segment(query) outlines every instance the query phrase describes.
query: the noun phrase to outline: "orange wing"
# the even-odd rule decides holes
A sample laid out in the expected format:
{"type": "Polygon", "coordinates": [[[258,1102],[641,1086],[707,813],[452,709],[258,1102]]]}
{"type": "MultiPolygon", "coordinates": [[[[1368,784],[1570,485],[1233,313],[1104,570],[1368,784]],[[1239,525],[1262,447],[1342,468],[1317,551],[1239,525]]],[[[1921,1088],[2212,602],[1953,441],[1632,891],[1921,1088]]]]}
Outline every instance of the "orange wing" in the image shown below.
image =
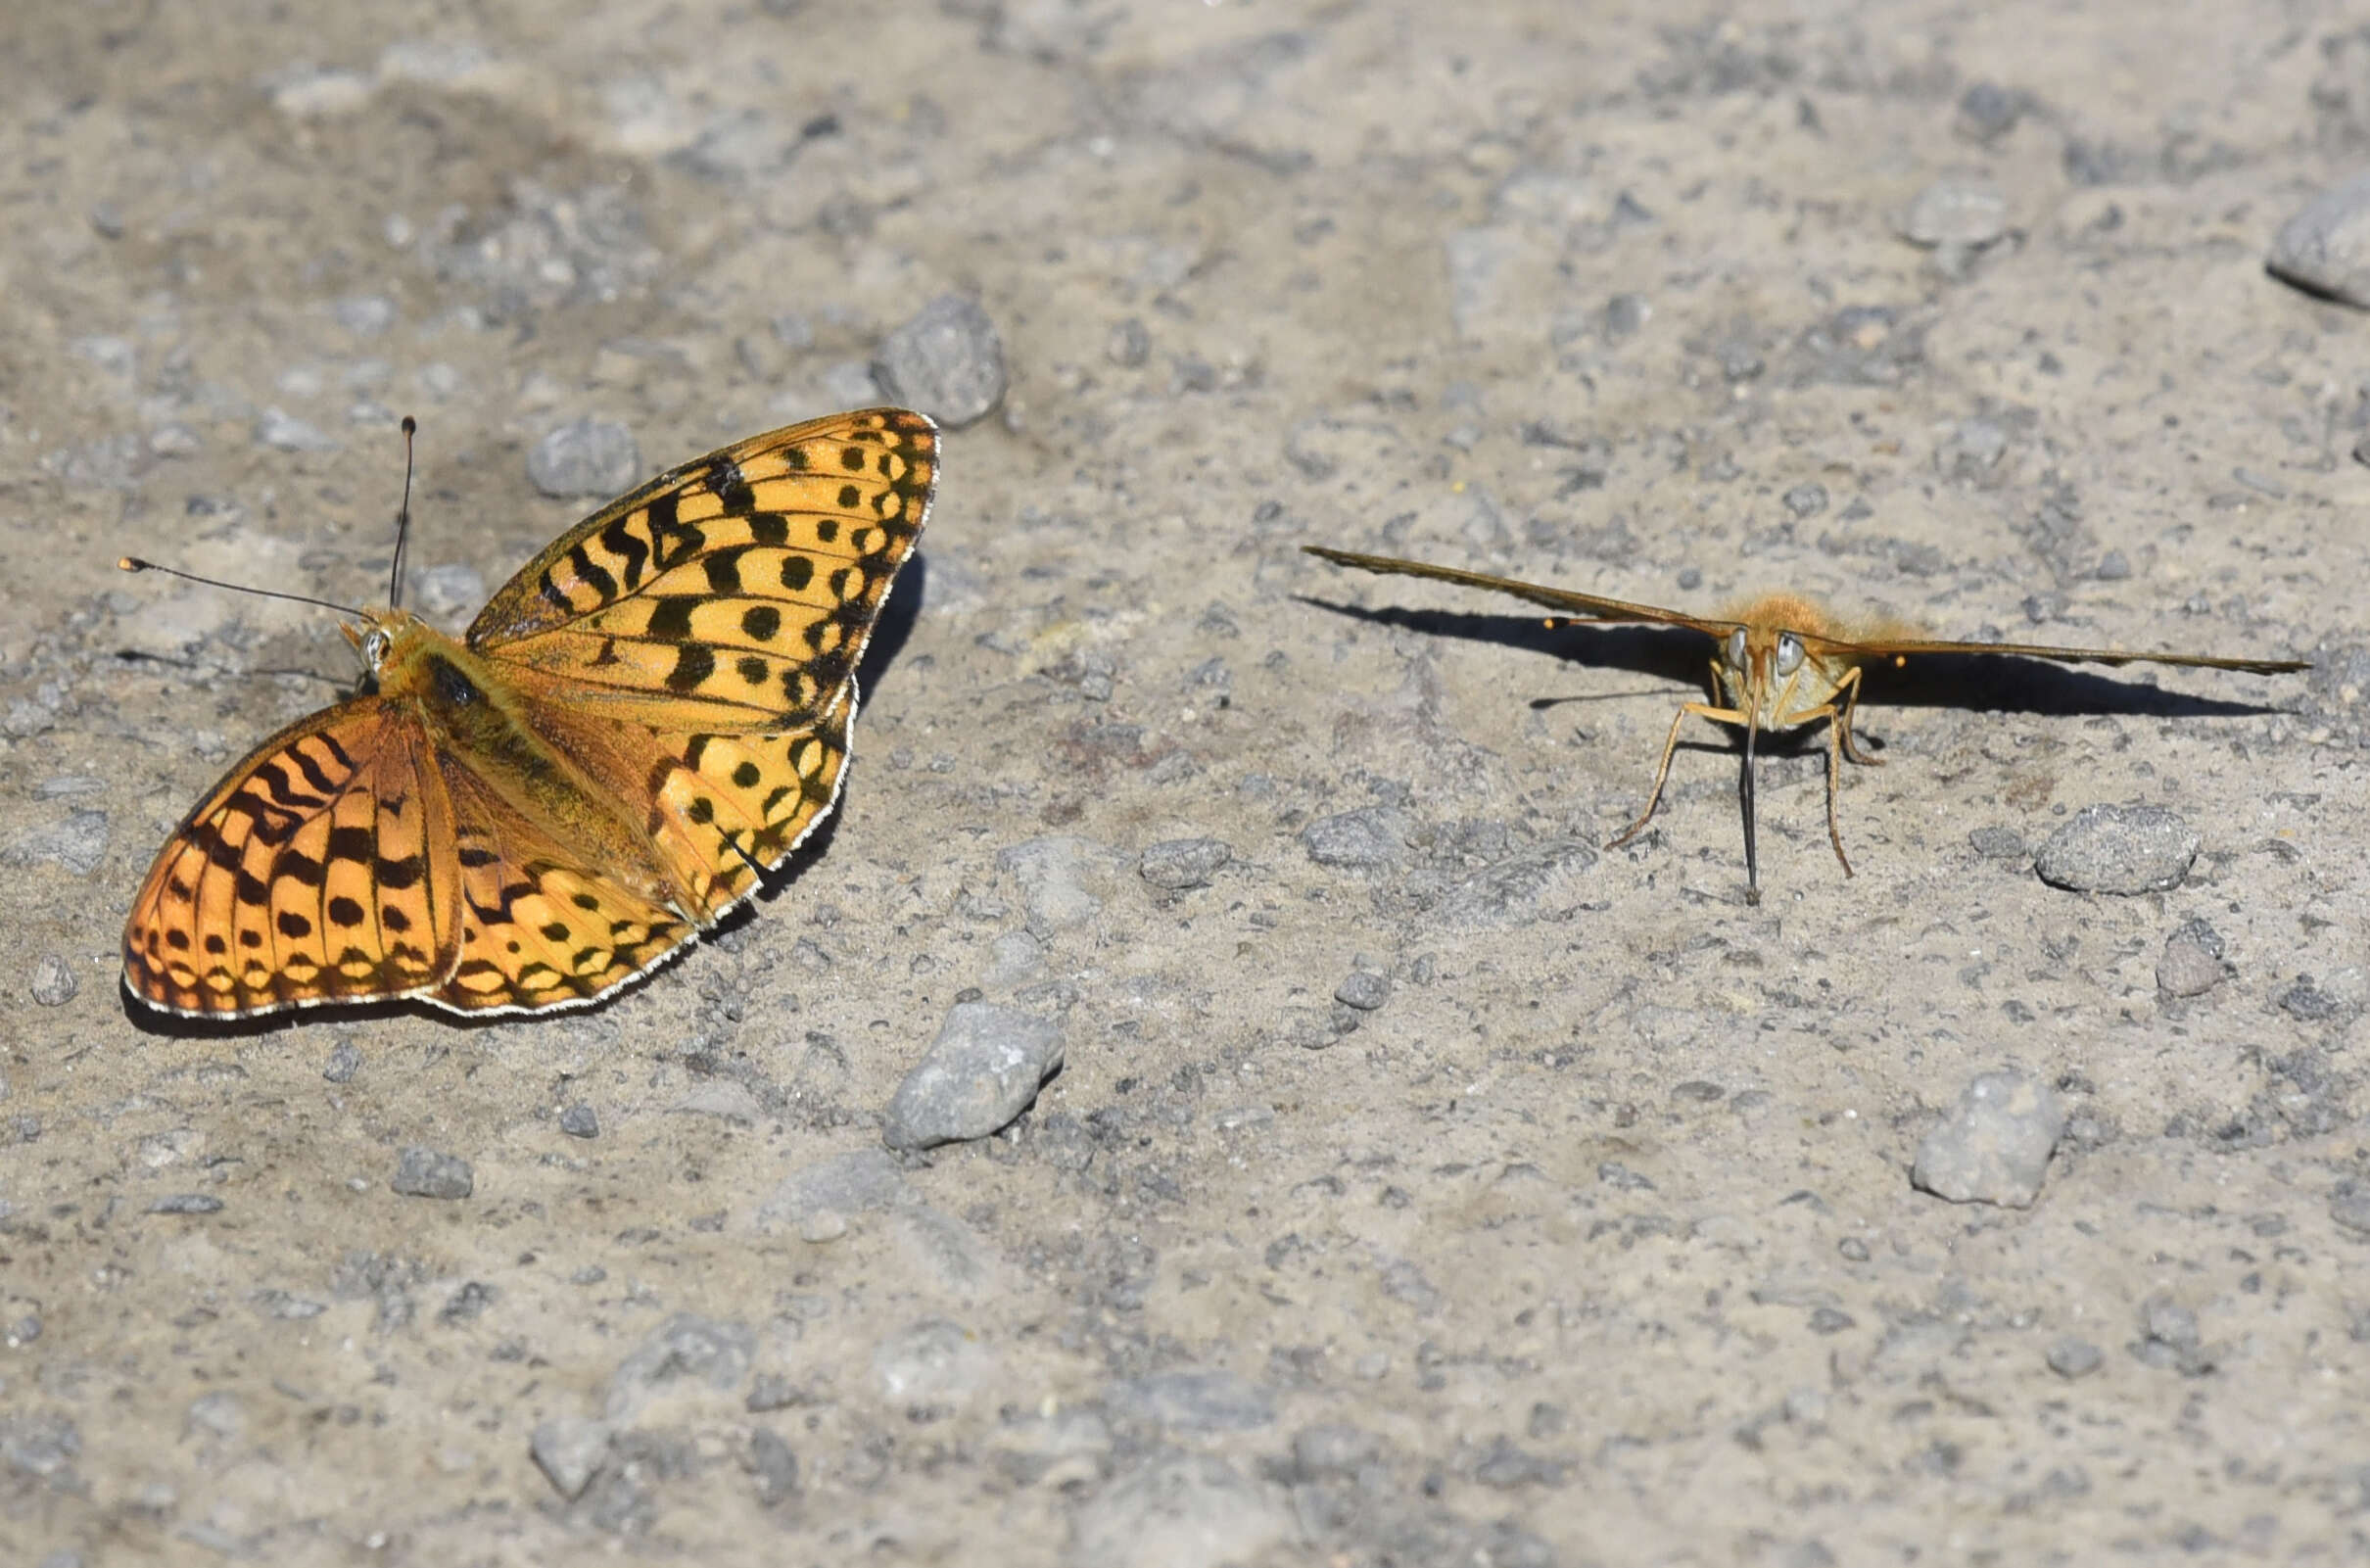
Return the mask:
{"type": "Polygon", "coordinates": [[[467,1013],[527,1012],[591,1003],[651,969],[687,943],[696,932],[687,919],[609,874],[526,816],[454,755],[438,758],[442,780],[451,801],[459,892],[457,960],[425,999],[450,1010],[467,1013]]]}
{"type": "Polygon", "coordinates": [[[1649,623],[1685,627],[1721,639],[1743,623],[1694,616],[1684,612],[1538,585],[1449,567],[1305,545],[1304,551],[1335,563],[1380,574],[1393,574],[1428,578],[1494,591],[1547,607],[1570,612],[1575,618],[1607,623],[1649,623]]]}
{"type": "Polygon", "coordinates": [[[337,704],[285,728],[233,768],[166,843],[132,906],[124,933],[124,983],[141,1002],[185,1017],[243,1017],[288,1008],[417,995],[439,983],[455,962],[459,890],[447,796],[417,721],[373,695],[337,704]]]}
{"type": "Polygon", "coordinates": [[[813,724],[835,705],[863,651],[887,590],[924,526],[938,472],[936,426],[917,411],[880,407],[831,416],[751,438],[669,471],[605,507],[557,540],[494,596],[467,633],[470,646],[520,670],[518,689],[532,698],[665,733],[782,732],[813,724]]]}
{"type": "Polygon", "coordinates": [[[2137,662],[2231,670],[2261,674],[2291,673],[2310,669],[2309,661],[2253,659],[2161,652],[2147,652],[2028,644],[1907,639],[1861,641],[1805,637],[1804,641],[1865,659],[1893,659],[1923,655],[2010,655],[2068,663],[2094,663],[2116,666],[2137,662]]]}

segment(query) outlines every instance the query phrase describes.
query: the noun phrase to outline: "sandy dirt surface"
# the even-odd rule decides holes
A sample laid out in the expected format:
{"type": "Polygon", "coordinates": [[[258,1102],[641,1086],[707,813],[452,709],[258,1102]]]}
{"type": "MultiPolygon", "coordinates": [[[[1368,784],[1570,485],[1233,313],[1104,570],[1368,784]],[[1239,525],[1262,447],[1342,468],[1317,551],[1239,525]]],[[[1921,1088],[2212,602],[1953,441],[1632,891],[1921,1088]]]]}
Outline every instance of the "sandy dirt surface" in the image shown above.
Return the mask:
{"type": "Polygon", "coordinates": [[[2370,38],[2339,3],[2110,6],[1657,6],[1171,3],[214,5],[26,1],[0,24],[0,1557],[17,1564],[680,1562],[1466,1565],[2360,1559],[2370,1548],[2370,1141],[2364,1138],[2363,511],[2370,319],[2265,275],[2279,222],[2370,156],[2370,38]],[[777,423],[877,401],[884,343],[946,295],[985,311],[1007,382],[993,413],[947,433],[939,507],[877,641],[841,815],[751,917],[597,1011],[478,1027],[401,1008],[232,1030],[163,1027],[118,989],[122,915],[163,836],[233,758],[353,678],[332,615],[114,571],[124,550],[285,591],[380,600],[408,411],[420,417],[414,599],[450,626],[599,498],[554,499],[529,475],[546,435],[587,418],[632,438],[620,483],[777,423]],[[1845,770],[1846,879],[1826,841],[1818,735],[1763,758],[1759,905],[1745,901],[1732,734],[1690,720],[1653,831],[1614,850],[1710,646],[1683,631],[1549,630],[1510,599],[1327,567],[1303,543],[1391,552],[1695,609],[1782,587],[1964,637],[2315,658],[2306,677],[1946,662],[1872,674],[1861,728],[1886,766],[1845,770]],[[883,1147],[891,1096],[961,1007],[1066,1054],[1030,1111],[999,1135],[909,1153],[883,1147]]]}

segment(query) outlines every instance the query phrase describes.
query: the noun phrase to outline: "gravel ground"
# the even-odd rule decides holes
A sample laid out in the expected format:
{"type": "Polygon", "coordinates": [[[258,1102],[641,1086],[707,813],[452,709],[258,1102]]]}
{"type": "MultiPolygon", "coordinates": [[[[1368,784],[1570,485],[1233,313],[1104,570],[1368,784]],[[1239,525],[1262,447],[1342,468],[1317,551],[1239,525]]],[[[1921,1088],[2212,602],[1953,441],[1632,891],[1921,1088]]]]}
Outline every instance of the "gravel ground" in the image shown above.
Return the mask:
{"type": "Polygon", "coordinates": [[[545,1563],[612,1550],[654,1562],[1467,1565],[2362,1559],[2370,1550],[2370,1158],[2361,800],[2370,359],[2370,31],[2333,0],[2165,8],[1835,0],[1772,24],[1699,4],[1603,7],[1088,3],[165,6],[27,0],[0,27],[0,1556],[11,1562],[545,1563]],[[481,1027],[395,1008],[238,1029],[159,1026],[117,988],[121,915],[161,837],[231,758],[351,676],[331,616],[113,571],[124,550],[275,589],[376,601],[403,470],[397,416],[420,417],[414,600],[451,625],[601,495],[734,437],[889,397],[947,421],[941,502],[877,642],[842,813],[754,915],[603,1009],[481,1027]],[[1960,636],[2314,658],[2304,678],[1945,662],[1873,673],[1840,804],[1851,879],[1826,846],[1819,738],[1763,757],[1759,906],[1745,902],[1732,736],[1691,720],[1654,829],[1613,850],[1709,649],[1682,631],[1548,630],[1513,601],[1315,562],[1303,543],[1413,556],[1682,607],[1782,587],[1960,636]]]}

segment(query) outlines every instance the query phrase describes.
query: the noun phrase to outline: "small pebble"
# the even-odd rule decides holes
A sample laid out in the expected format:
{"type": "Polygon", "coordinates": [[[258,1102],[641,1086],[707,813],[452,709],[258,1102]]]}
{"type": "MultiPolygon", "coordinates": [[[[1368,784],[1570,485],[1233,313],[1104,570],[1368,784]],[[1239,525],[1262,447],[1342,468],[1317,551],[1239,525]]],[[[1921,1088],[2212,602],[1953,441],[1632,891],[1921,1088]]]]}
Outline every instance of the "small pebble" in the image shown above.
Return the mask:
{"type": "Polygon", "coordinates": [[[596,1113],[590,1105],[578,1103],[564,1109],[558,1118],[558,1127],[563,1134],[582,1139],[597,1138],[600,1129],[596,1113]]]}
{"type": "Polygon", "coordinates": [[[2031,106],[2031,99],[2023,92],[2007,89],[1987,81],[1978,81],[1969,85],[1962,95],[1953,125],[1955,133],[1988,146],[2011,132],[2031,106]]]}
{"type": "Polygon", "coordinates": [[[1981,1073],[1968,1083],[1954,1110],[1921,1140],[1911,1176],[1916,1187],[1954,1203],[1977,1202],[2022,1208],[2038,1198],[2044,1169],[2063,1130],[2064,1115],[2058,1097],[2047,1085],[2014,1070],[1981,1073]]]}
{"type": "Polygon", "coordinates": [[[2069,1380],[2085,1376],[2097,1370],[2103,1363],[2103,1354],[2096,1344],[2071,1336],[2056,1340],[2046,1352],[2046,1362],[2053,1371],[2069,1380]]]}
{"type": "Polygon", "coordinates": [[[1652,315],[1652,308],[1647,298],[1634,293],[1624,293],[1610,298],[1603,309],[1603,332],[1607,343],[1618,342],[1637,332],[1652,315]]]}
{"type": "Polygon", "coordinates": [[[1904,239],[1923,248],[1954,246],[1980,248],[1996,242],[2007,230],[2007,202],[2000,190],[1984,181],[1946,177],[1929,184],[1915,197],[1900,218],[1898,229],[1904,239]]]}
{"type": "Polygon", "coordinates": [[[16,866],[55,865],[76,878],[89,876],[103,861],[109,837],[108,813],[94,808],[72,810],[61,821],[36,825],[21,832],[0,855],[0,862],[16,866]]]}
{"type": "Polygon", "coordinates": [[[392,1189],[401,1195],[445,1200],[455,1200],[470,1197],[473,1191],[473,1174],[469,1162],[416,1145],[402,1150],[396,1173],[391,1182],[392,1189]]]}
{"type": "Polygon", "coordinates": [[[885,393],[957,430],[977,421],[993,410],[1004,397],[1006,377],[1001,342],[992,320],[974,301],[951,293],[930,301],[915,317],[883,338],[871,370],[885,393]]]}
{"type": "Polygon", "coordinates": [[[1782,499],[1783,503],[1796,518],[1805,519],[1819,515],[1827,508],[1829,498],[1825,486],[1815,483],[1804,483],[1787,490],[1782,499]]]}
{"type": "Polygon", "coordinates": [[[71,1000],[78,991],[78,981],[69,961],[60,954],[46,953],[36,961],[29,986],[31,997],[39,1006],[60,1007],[71,1000]]]}
{"type": "Polygon", "coordinates": [[[608,498],[627,490],[641,474],[641,459],[632,434],[623,424],[587,416],[546,432],[530,451],[527,459],[527,477],[540,493],[557,499],[608,498]]]}
{"type": "Polygon", "coordinates": [[[2186,998],[2202,995],[2217,986],[2227,975],[2222,940],[2204,920],[2193,920],[2176,928],[2166,939],[2156,969],[2157,986],[2169,997],[2186,998]]]}
{"type": "Polygon", "coordinates": [[[1040,1083],[1063,1064],[1065,1046],[1060,1022],[995,1004],[973,1001],[951,1009],[936,1040],[896,1090],[883,1120],[883,1142],[891,1149],[918,1149],[988,1136],[1009,1123],[1035,1099],[1040,1083]]]}
{"type": "Polygon", "coordinates": [[[2045,882],[2072,890],[2126,895],[2168,890],[2180,884],[2202,846],[2202,836],[2178,815],[2160,806],[2096,804],[2082,808],[2046,840],[2035,856],[2035,871],[2045,882]]]}
{"type": "Polygon", "coordinates": [[[1112,1565],[1115,1568],[1181,1568],[1185,1565],[1264,1562],[1300,1537],[1293,1516],[1264,1491],[1216,1455],[1162,1449],[1141,1459],[1080,1505],[1071,1517],[1069,1561],[1082,1565],[1112,1565]]]}
{"type": "Polygon", "coordinates": [[[582,1495],[608,1457],[612,1430],[607,1422],[579,1417],[555,1417],[536,1425],[531,1436],[531,1456],[560,1497],[572,1501],[582,1495]]]}
{"type": "Polygon", "coordinates": [[[350,1040],[335,1045],[322,1069],[322,1075],[327,1082],[344,1085],[352,1080],[363,1065],[362,1053],[350,1040]]]}
{"type": "Polygon", "coordinates": [[[1113,364],[1125,368],[1139,367],[1148,360],[1151,345],[1150,335],[1140,319],[1131,317],[1114,325],[1106,345],[1106,356],[1113,364]]]}
{"type": "Polygon", "coordinates": [[[1299,834],[1309,859],[1322,866],[1364,869],[1386,865],[1400,859],[1406,851],[1407,824],[1403,813],[1392,807],[1376,806],[1326,816],[1309,823],[1299,834]]]}
{"type": "Polygon", "coordinates": [[[2356,1236],[2370,1238],[2370,1185],[2345,1179],[2334,1186],[2329,1203],[2329,1212],[2334,1223],[2356,1236]]]}
{"type": "Polygon", "coordinates": [[[754,1480],[755,1495],[760,1505],[770,1509],[795,1496],[799,1486],[799,1465],[795,1454],[786,1442],[770,1428],[756,1427],[751,1431],[747,1463],[754,1480]]]}
{"type": "Polygon", "coordinates": [[[1350,1007],[1369,1012],[1381,1009],[1392,995],[1392,984],[1387,975],[1361,969],[1352,971],[1340,984],[1334,994],[1336,1000],[1350,1007]]]}
{"type": "Polygon", "coordinates": [[[800,1216],[799,1233],[802,1240],[811,1244],[821,1245],[843,1237],[849,1228],[847,1219],[835,1211],[818,1208],[800,1216]]]}
{"type": "Polygon", "coordinates": [[[1968,836],[1970,845],[1984,858],[2006,860],[2022,858],[2026,853],[2026,846],[2021,836],[2014,829],[1997,824],[1973,830],[1968,836]]]}
{"type": "Polygon", "coordinates": [[[1203,837],[1166,840],[1148,846],[1142,855],[1138,871],[1145,880],[1163,889],[1183,890],[1207,885],[1217,871],[1232,859],[1232,847],[1215,838],[1203,837]]]}
{"type": "Polygon", "coordinates": [[[610,1422],[630,1422],[656,1390],[679,1380],[695,1380],[718,1392],[735,1391],[748,1375],[756,1353],[756,1333],[743,1323],[679,1311],[650,1331],[612,1372],[603,1413],[610,1422]]]}
{"type": "Polygon", "coordinates": [[[146,1209],[146,1212],[164,1214],[211,1214],[220,1212],[224,1207],[223,1200],[213,1195],[196,1193],[184,1193],[165,1196],[151,1202],[146,1209]]]}
{"type": "Polygon", "coordinates": [[[264,409],[255,424],[254,437],[258,443],[275,450],[292,452],[332,451],[337,444],[316,426],[274,406],[264,409]]]}
{"type": "Polygon", "coordinates": [[[2361,173],[2315,199],[2282,225],[2275,238],[2265,265],[2274,276],[2304,290],[2356,308],[2370,308],[2370,172],[2361,173]]]}

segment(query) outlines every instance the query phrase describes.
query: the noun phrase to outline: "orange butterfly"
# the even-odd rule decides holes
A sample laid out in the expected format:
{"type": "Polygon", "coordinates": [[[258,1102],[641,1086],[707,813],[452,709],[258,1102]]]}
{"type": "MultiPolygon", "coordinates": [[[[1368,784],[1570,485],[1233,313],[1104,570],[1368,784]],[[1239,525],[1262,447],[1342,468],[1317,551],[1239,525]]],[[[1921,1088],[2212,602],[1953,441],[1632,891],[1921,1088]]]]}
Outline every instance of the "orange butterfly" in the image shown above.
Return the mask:
{"type": "Polygon", "coordinates": [[[1850,731],[1866,661],[1889,659],[1898,666],[1915,654],[2013,655],[2063,662],[2116,665],[2143,662],[2274,674],[2306,670],[2308,662],[2054,646],[1923,640],[1891,623],[1852,629],[1812,601],[1787,594],[1768,594],[1720,616],[1707,617],[1437,565],[1309,546],[1305,551],[1337,564],[1378,573],[1432,578],[1499,592],[1572,614],[1573,620],[1603,624],[1635,623],[1674,625],[1703,633],[1719,642],[1712,664],[1711,693],[1727,706],[1687,701],[1675,716],[1646,806],[1637,820],[1605,846],[1618,847],[1642,832],[1658,805],[1683,719],[1691,715],[1746,729],[1741,787],[1749,900],[1758,901],[1752,767],[1757,734],[1827,720],[1826,814],[1831,845],[1847,877],[1853,873],[1840,841],[1834,804],[1841,757],[1871,766],[1882,761],[1860,752],[1850,731]]]}
{"type": "Polygon", "coordinates": [[[142,1003],[184,1017],[242,1017],[317,1004],[413,998],[464,1014],[528,1012],[592,1003],[657,966],[744,900],[833,807],[847,765],[859,660],[890,585],[924,528],[938,475],[937,429],[923,413],[886,407],[831,416],[747,439],[662,474],[570,529],[497,593],[458,641],[391,604],[342,628],[366,666],[357,694],[289,726],[234,767],[167,840],[132,906],[124,933],[125,987],[142,1003]]]}

